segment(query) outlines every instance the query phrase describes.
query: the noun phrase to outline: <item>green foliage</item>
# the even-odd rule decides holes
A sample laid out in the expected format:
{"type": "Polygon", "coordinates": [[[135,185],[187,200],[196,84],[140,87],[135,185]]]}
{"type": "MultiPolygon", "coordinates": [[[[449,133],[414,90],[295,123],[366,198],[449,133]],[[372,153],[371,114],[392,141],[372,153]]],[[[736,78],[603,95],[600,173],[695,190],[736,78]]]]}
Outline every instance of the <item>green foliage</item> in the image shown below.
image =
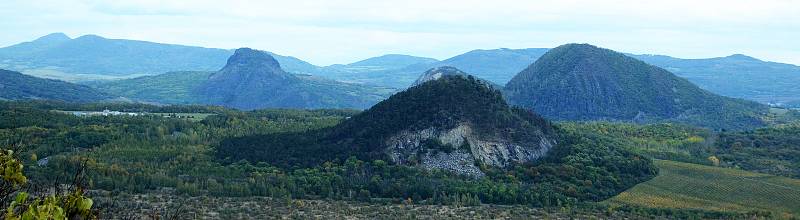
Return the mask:
{"type": "Polygon", "coordinates": [[[724,166],[735,167],[747,170],[784,176],[795,178],[800,178],[800,125],[788,125],[769,128],[758,129],[753,131],[739,132],[725,132],[720,134],[717,142],[713,154],[716,155],[724,166]]]}
{"type": "Polygon", "coordinates": [[[22,172],[23,166],[16,157],[12,151],[3,149],[0,154],[0,166],[4,169],[0,173],[2,180],[0,183],[0,193],[4,197],[16,194],[15,198],[8,204],[1,204],[7,206],[2,218],[12,220],[52,219],[57,220],[78,218],[83,219],[97,219],[96,210],[92,210],[93,202],[90,198],[85,197],[83,189],[79,187],[73,191],[65,195],[56,194],[50,195],[45,195],[40,198],[29,199],[29,193],[24,191],[20,191],[21,186],[27,183],[27,179],[22,172]]]}
{"type": "Polygon", "coordinates": [[[567,122],[558,124],[564,129],[587,134],[602,136],[621,146],[623,146],[632,151],[653,158],[703,164],[709,164],[707,157],[712,155],[714,141],[716,138],[716,134],[709,130],[678,124],[648,124],[644,125],[621,123],[599,122],[567,122]]]}
{"type": "Polygon", "coordinates": [[[705,129],[676,124],[655,124],[645,125],[599,122],[590,123],[564,123],[558,124],[564,129],[605,136],[622,146],[626,146],[630,150],[643,155],[659,159],[685,162],[706,165],[722,166],[795,178],[800,177],[800,163],[797,158],[800,158],[800,124],[791,124],[740,132],[732,131],[719,133],[705,129]]]}
{"type": "MultiPolygon", "coordinates": [[[[300,162],[283,166],[256,161],[244,162],[231,157],[228,163],[220,164],[214,157],[213,145],[219,141],[233,137],[280,133],[284,135],[328,128],[353,115],[356,111],[326,110],[268,110],[249,112],[225,110],[198,122],[170,118],[139,116],[79,117],[54,111],[46,105],[31,105],[30,109],[24,105],[5,106],[2,112],[22,123],[0,129],[0,138],[7,140],[28,140],[29,153],[51,160],[45,167],[33,166],[29,170],[33,180],[54,179],[65,179],[64,170],[76,170],[84,160],[88,168],[86,173],[89,187],[119,192],[140,193],[164,187],[175,187],[179,193],[187,195],[236,196],[267,196],[279,198],[325,198],[370,201],[376,198],[386,198],[468,206],[479,203],[498,204],[526,204],[538,206],[563,206],[583,201],[594,201],[606,198],[654,175],[649,160],[641,158],[597,137],[575,139],[553,148],[553,157],[538,164],[530,164],[507,170],[487,169],[487,177],[479,179],[464,177],[441,171],[427,171],[411,167],[391,165],[383,160],[360,160],[356,158],[347,158],[303,166],[300,162]],[[102,141],[95,141],[91,131],[103,131],[102,141]],[[70,140],[76,144],[60,144],[64,139],[70,140]],[[79,131],[76,137],[69,135],[71,131],[79,131]],[[90,147],[91,151],[73,150],[90,147]]],[[[278,151],[260,154],[264,157],[288,155],[278,151]]],[[[300,156],[304,145],[295,145],[292,149],[300,156]]],[[[306,152],[302,153],[324,155],[324,152],[306,152]]]]}
{"type": "Polygon", "coordinates": [[[83,219],[96,219],[97,217],[94,210],[92,210],[93,202],[91,199],[83,196],[83,192],[79,190],[65,196],[50,195],[43,198],[38,198],[31,201],[28,200],[28,194],[23,192],[19,193],[16,200],[11,202],[5,213],[5,219],[14,220],[52,219],[56,220],[63,219],[73,219],[77,217],[83,219]]]}
{"type": "Polygon", "coordinates": [[[27,183],[27,179],[23,173],[23,165],[15,156],[13,150],[0,150],[0,174],[4,183],[8,183],[12,185],[9,187],[17,187],[26,183],[27,183]]]}

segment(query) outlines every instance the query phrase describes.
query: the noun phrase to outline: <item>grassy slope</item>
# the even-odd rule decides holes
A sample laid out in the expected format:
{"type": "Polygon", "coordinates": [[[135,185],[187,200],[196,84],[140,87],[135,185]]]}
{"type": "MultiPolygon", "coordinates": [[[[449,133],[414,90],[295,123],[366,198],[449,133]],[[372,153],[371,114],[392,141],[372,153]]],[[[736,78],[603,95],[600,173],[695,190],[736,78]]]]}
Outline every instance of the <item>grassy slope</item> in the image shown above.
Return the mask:
{"type": "Polygon", "coordinates": [[[656,164],[660,169],[660,174],[656,178],[636,186],[608,200],[607,202],[639,205],[651,207],[678,208],[697,209],[723,211],[741,211],[766,210],[780,213],[782,215],[800,216],[800,180],[732,169],[722,168],[663,160],[655,160],[656,164]]]}
{"type": "Polygon", "coordinates": [[[193,72],[172,72],[159,75],[139,77],[137,78],[89,84],[93,87],[101,91],[116,95],[138,100],[166,104],[184,104],[197,103],[197,98],[192,94],[192,90],[205,81],[212,72],[204,72],[197,71],[193,72]]]}

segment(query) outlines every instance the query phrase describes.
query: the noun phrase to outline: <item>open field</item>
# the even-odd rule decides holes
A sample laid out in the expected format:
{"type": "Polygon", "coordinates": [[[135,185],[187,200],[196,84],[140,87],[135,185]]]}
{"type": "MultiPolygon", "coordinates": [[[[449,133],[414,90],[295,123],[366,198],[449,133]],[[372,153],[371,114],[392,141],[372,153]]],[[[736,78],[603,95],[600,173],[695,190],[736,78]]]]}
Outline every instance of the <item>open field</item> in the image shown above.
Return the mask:
{"type": "Polygon", "coordinates": [[[800,216],[800,180],[732,169],[661,160],[654,161],[660,169],[660,175],[651,180],[640,184],[608,200],[609,203],[639,205],[653,207],[712,210],[717,211],[750,211],[759,210],[775,212],[779,217],[800,216]]]}

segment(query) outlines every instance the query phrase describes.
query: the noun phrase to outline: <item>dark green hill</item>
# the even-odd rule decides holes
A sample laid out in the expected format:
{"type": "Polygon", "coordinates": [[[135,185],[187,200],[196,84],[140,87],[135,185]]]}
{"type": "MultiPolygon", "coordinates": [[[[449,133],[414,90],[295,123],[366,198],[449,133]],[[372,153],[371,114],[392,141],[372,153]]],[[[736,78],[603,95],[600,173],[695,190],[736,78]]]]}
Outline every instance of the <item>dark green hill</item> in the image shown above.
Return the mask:
{"type": "Polygon", "coordinates": [[[17,72],[0,69],[0,99],[11,100],[39,99],[56,100],[71,102],[94,102],[112,98],[110,95],[97,91],[87,86],[79,85],[57,80],[44,79],[26,75],[17,72]]]}
{"type": "Polygon", "coordinates": [[[240,48],[229,58],[225,67],[209,76],[207,80],[194,91],[201,98],[203,103],[226,106],[241,109],[274,108],[347,108],[364,109],[383,99],[390,90],[345,83],[308,76],[291,74],[282,70],[280,64],[268,53],[247,48],[240,48]]]}
{"type": "MultiPolygon", "coordinates": [[[[324,161],[346,158],[351,155],[356,155],[362,158],[385,159],[401,164],[417,163],[422,164],[434,162],[432,158],[425,156],[415,159],[417,152],[426,152],[430,150],[443,150],[457,155],[453,156],[472,161],[466,169],[477,170],[473,165],[475,160],[487,165],[505,166],[511,163],[520,163],[531,161],[544,155],[554,143],[554,130],[547,121],[528,111],[507,106],[499,91],[474,78],[458,75],[448,75],[396,94],[333,128],[312,134],[301,134],[304,140],[299,143],[290,141],[260,142],[254,144],[274,143],[278,145],[268,145],[263,148],[249,148],[245,146],[235,146],[220,148],[222,152],[253,160],[264,159],[286,165],[295,164],[318,164],[324,161]],[[250,152],[238,149],[258,150],[258,152],[250,152]],[[273,152],[268,154],[259,152],[273,152]]],[[[431,163],[430,167],[437,167],[431,163]]]]}
{"type": "Polygon", "coordinates": [[[342,179],[352,180],[356,186],[363,186],[361,193],[393,198],[410,196],[405,184],[383,185],[387,183],[411,183],[416,188],[432,188],[432,193],[418,193],[417,199],[431,198],[436,192],[450,194],[475,194],[483,203],[510,204],[524,204],[544,206],[582,201],[601,201],[653,176],[657,173],[650,160],[625,150],[616,143],[601,136],[591,136],[561,130],[533,112],[507,105],[499,91],[472,77],[459,75],[448,75],[402,91],[333,127],[297,133],[284,133],[228,138],[215,147],[217,157],[223,161],[234,162],[245,160],[255,163],[263,163],[287,169],[308,168],[337,172],[337,163],[350,167],[367,167],[365,171],[347,171],[340,175],[342,179]],[[493,193],[502,188],[504,193],[493,193]]]}
{"type": "Polygon", "coordinates": [[[765,124],[762,119],[768,112],[767,106],[747,101],[720,96],[699,88],[685,79],[679,77],[661,68],[650,65],[620,53],[586,44],[569,44],[552,49],[533,64],[513,78],[506,86],[507,95],[511,103],[531,109],[548,118],[556,120],[603,120],[644,122],[663,121],[673,121],[708,127],[730,129],[743,129],[761,126],[765,124]]]}

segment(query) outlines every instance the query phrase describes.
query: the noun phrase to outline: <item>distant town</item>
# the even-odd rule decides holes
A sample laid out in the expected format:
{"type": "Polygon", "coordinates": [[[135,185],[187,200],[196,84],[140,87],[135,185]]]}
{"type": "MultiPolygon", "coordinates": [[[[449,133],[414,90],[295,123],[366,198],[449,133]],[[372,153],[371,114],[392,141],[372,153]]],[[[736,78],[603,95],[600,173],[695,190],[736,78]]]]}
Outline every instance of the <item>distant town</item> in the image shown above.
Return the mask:
{"type": "Polygon", "coordinates": [[[166,118],[174,118],[187,119],[199,121],[213,114],[201,113],[161,113],[139,112],[130,112],[114,111],[106,109],[102,111],[56,111],[67,114],[71,114],[75,116],[89,117],[94,116],[144,116],[148,115],[153,116],[160,116],[166,118]]]}

